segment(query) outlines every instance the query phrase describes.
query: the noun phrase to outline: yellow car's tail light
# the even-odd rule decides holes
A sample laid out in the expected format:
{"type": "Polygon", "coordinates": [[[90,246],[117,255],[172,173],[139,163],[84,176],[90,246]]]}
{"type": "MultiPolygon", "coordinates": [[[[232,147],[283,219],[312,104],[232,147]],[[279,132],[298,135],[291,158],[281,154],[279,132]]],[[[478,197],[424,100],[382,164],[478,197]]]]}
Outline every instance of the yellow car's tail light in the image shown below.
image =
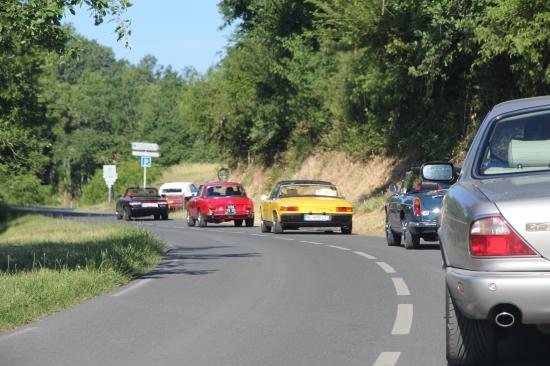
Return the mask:
{"type": "Polygon", "coordinates": [[[339,212],[352,212],[352,207],[337,207],[336,211],[339,212]]]}
{"type": "Polygon", "coordinates": [[[281,211],[297,211],[300,209],[296,206],[281,206],[281,211]]]}

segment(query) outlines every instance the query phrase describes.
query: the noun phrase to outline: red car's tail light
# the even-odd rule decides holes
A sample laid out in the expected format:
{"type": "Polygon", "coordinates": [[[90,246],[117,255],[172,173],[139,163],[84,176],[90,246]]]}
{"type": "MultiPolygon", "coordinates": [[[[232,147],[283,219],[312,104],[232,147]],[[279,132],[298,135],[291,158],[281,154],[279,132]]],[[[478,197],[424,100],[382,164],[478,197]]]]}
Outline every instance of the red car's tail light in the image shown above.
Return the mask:
{"type": "Polygon", "coordinates": [[[137,206],[141,205],[141,202],[139,201],[132,201],[134,202],[129,202],[129,205],[132,206],[137,206]]]}
{"type": "Polygon", "coordinates": [[[472,225],[470,231],[470,252],[472,256],[480,257],[489,256],[533,256],[538,254],[528,245],[513,231],[502,217],[489,217],[475,221],[472,225]]]}
{"type": "Polygon", "coordinates": [[[352,207],[337,207],[336,211],[339,212],[352,212],[352,207]]]}
{"type": "Polygon", "coordinates": [[[300,209],[296,206],[281,206],[281,211],[297,211],[300,209]]]}
{"type": "Polygon", "coordinates": [[[415,198],[413,206],[414,215],[420,216],[421,214],[421,201],[419,197],[415,198]]]}

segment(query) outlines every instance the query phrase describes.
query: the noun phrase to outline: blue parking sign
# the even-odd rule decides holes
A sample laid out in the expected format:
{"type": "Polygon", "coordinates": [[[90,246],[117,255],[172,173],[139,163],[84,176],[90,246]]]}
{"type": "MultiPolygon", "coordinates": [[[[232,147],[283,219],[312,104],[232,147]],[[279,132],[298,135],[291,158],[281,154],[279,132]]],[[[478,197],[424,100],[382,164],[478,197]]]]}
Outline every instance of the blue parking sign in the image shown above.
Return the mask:
{"type": "Polygon", "coordinates": [[[152,159],[151,157],[146,156],[142,156],[141,159],[141,167],[148,168],[150,168],[151,167],[152,159]]]}

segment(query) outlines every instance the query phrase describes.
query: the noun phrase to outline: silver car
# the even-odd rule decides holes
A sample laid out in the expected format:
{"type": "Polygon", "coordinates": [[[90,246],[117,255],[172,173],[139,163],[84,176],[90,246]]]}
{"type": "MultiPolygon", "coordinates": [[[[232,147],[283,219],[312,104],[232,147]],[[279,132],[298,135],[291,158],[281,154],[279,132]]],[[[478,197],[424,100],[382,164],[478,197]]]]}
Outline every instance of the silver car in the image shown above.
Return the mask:
{"type": "Polygon", "coordinates": [[[481,124],[465,159],[459,181],[448,191],[442,206],[439,234],[446,278],[447,361],[452,365],[486,365],[496,358],[496,338],[515,332],[521,324],[535,325],[543,333],[550,333],[550,96],[504,102],[494,107],[481,124]]]}

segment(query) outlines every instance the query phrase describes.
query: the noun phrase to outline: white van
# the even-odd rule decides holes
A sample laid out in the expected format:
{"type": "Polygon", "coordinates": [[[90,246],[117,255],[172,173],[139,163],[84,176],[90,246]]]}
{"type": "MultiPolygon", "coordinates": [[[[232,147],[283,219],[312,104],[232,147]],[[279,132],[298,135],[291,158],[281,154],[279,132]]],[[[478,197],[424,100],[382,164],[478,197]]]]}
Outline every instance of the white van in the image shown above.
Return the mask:
{"type": "Polygon", "coordinates": [[[164,197],[165,197],[169,205],[170,209],[176,209],[185,207],[188,200],[196,194],[197,190],[196,186],[191,182],[169,182],[161,185],[159,189],[159,194],[164,197]]]}

